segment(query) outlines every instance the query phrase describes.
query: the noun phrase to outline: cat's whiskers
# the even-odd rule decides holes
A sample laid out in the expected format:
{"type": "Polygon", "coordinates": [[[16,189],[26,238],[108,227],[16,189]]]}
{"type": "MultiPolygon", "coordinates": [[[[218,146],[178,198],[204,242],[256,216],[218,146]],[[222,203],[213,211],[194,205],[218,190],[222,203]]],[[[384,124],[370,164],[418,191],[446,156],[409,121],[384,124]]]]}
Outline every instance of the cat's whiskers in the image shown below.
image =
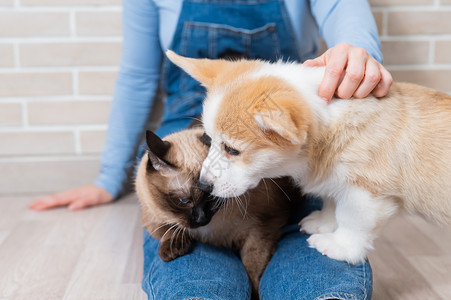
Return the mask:
{"type": "Polygon", "coordinates": [[[158,230],[165,226],[170,225],[172,225],[177,222],[174,220],[168,220],[170,221],[166,221],[161,224],[150,233],[151,235],[157,231],[158,230]]]}
{"type": "Polygon", "coordinates": [[[243,219],[245,218],[247,211],[247,205],[245,206],[242,199],[238,196],[235,193],[233,196],[237,205],[238,208],[243,217],[243,219]]]}
{"type": "Polygon", "coordinates": [[[249,199],[247,197],[247,192],[242,195],[244,199],[245,208],[244,217],[246,217],[247,212],[249,204],[249,199]]]}
{"type": "Polygon", "coordinates": [[[187,117],[185,118],[190,119],[198,121],[202,123],[202,120],[198,118],[194,117],[187,117]]]}
{"type": "Polygon", "coordinates": [[[225,217],[226,213],[231,213],[230,212],[229,208],[230,204],[229,201],[231,200],[227,199],[226,198],[224,206],[224,211],[226,212],[224,215],[225,217]]]}
{"type": "Polygon", "coordinates": [[[221,199],[218,198],[215,202],[214,206],[213,207],[214,210],[216,210],[220,208],[224,203],[224,201],[225,200],[221,199]]]}
{"type": "Polygon", "coordinates": [[[268,187],[266,182],[265,178],[262,178],[262,180],[265,186],[267,197],[267,203],[268,203],[270,202],[269,195],[268,187]]]}
{"type": "Polygon", "coordinates": [[[185,235],[186,227],[178,227],[182,229],[180,231],[182,235],[182,237],[181,235],[182,241],[181,239],[182,249],[184,249],[184,245],[185,235]]]}
{"type": "Polygon", "coordinates": [[[168,228],[161,238],[160,240],[164,240],[164,238],[169,231],[170,231],[175,227],[177,227],[177,224],[173,224],[172,226],[168,228]]]}
{"type": "Polygon", "coordinates": [[[234,200],[236,204],[239,211],[242,216],[243,214],[241,208],[240,202],[237,196],[234,194],[233,197],[233,202],[234,200]]]}
{"type": "Polygon", "coordinates": [[[278,183],[277,185],[277,182],[271,178],[269,178],[283,193],[290,202],[291,200],[291,199],[286,193],[279,185],[278,183]]]}
{"type": "Polygon", "coordinates": [[[170,241],[170,252],[173,253],[172,248],[172,246],[174,238],[177,239],[178,235],[181,230],[181,229],[178,225],[174,231],[173,229],[172,235],[170,241]]]}

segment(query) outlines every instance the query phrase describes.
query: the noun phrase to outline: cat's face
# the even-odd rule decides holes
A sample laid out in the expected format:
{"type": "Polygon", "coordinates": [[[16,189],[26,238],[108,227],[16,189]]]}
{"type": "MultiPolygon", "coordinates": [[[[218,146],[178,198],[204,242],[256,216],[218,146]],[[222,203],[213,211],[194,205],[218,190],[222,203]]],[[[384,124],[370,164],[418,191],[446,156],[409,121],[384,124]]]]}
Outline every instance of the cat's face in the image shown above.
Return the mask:
{"type": "Polygon", "coordinates": [[[139,167],[136,182],[136,188],[143,207],[143,212],[146,216],[146,220],[158,223],[176,224],[183,227],[194,228],[208,224],[214,214],[217,210],[216,199],[209,194],[202,191],[197,187],[198,180],[203,161],[208,153],[209,143],[202,129],[192,129],[176,133],[169,136],[163,141],[151,132],[147,133],[148,152],[143,158],[139,167]]]}

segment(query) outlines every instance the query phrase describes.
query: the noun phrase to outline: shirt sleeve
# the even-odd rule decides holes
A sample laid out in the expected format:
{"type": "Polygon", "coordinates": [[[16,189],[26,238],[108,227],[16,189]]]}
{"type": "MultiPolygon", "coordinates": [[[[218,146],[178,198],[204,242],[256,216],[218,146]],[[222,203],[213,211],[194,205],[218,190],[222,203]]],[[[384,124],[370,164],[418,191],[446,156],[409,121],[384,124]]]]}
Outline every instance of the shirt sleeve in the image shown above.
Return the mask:
{"type": "Polygon", "coordinates": [[[310,0],[312,13],[319,27],[321,35],[329,48],[343,42],[348,43],[354,46],[363,48],[378,61],[382,62],[383,57],[380,48],[380,43],[376,24],[368,1],[364,0],[310,0]]]}
{"type": "Polygon", "coordinates": [[[125,0],[123,4],[123,44],[121,61],[119,73],[116,80],[114,94],[109,119],[106,141],[102,156],[100,174],[95,183],[97,185],[104,188],[116,198],[120,195],[135,162],[137,149],[147,121],[151,111],[154,97],[158,86],[160,66],[162,54],[158,36],[159,28],[158,11],[153,1],[149,0],[125,0]]]}

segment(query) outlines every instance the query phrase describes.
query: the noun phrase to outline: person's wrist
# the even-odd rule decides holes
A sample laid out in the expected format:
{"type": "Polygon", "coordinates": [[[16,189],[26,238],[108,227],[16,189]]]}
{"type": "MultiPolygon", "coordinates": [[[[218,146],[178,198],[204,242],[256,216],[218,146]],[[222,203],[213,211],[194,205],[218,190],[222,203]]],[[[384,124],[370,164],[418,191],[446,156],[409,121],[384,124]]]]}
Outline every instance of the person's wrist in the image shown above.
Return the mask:
{"type": "Polygon", "coordinates": [[[94,184],[93,186],[98,190],[98,196],[101,202],[104,203],[108,203],[113,201],[114,200],[114,196],[106,189],[100,186],[94,184]]]}

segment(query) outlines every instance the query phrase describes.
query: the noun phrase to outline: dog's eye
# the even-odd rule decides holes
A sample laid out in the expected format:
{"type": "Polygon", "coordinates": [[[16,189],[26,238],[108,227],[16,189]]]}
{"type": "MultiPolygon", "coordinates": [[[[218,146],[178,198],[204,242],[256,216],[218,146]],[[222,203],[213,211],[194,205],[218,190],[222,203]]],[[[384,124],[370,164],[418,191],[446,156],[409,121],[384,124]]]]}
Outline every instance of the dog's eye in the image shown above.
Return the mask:
{"type": "Polygon", "coordinates": [[[225,152],[229,154],[230,155],[234,156],[238,156],[240,153],[240,151],[231,147],[226,144],[224,144],[224,148],[225,152]]]}
{"type": "Polygon", "coordinates": [[[191,200],[187,198],[179,198],[179,202],[184,205],[185,205],[191,202],[191,200]]]}

